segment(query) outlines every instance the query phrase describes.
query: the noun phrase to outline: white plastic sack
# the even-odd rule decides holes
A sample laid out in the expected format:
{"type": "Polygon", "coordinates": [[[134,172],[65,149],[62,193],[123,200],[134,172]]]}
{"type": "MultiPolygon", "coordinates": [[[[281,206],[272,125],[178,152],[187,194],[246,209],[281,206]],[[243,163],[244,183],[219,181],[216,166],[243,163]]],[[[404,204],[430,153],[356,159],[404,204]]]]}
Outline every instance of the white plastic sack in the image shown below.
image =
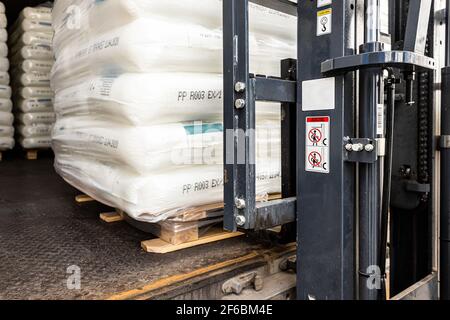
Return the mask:
{"type": "Polygon", "coordinates": [[[0,57],[4,58],[8,56],[8,47],[6,43],[2,42],[0,42],[0,57]]]}
{"type": "Polygon", "coordinates": [[[0,137],[0,151],[3,151],[8,150],[13,148],[15,144],[15,142],[14,138],[10,137],[0,137]]]}
{"type": "Polygon", "coordinates": [[[49,137],[51,134],[52,129],[53,125],[47,124],[34,124],[36,125],[25,126],[27,125],[22,125],[18,126],[18,131],[20,135],[26,138],[45,137],[49,137]]]}
{"type": "MultiPolygon", "coordinates": [[[[174,169],[146,175],[136,174],[125,169],[120,165],[110,162],[104,162],[86,158],[58,152],[55,159],[55,167],[58,173],[67,181],[80,190],[99,201],[127,212],[134,219],[146,222],[158,222],[177,215],[180,209],[223,201],[223,166],[219,165],[213,166],[197,166],[174,169]]],[[[276,161],[272,163],[265,162],[256,165],[257,179],[256,189],[257,194],[277,193],[281,192],[280,173],[280,162],[276,161]]]]}
{"type": "Polygon", "coordinates": [[[35,98],[31,99],[20,100],[16,103],[16,107],[21,111],[25,113],[34,112],[53,112],[53,106],[52,99],[48,98],[35,98]]]}
{"type": "Polygon", "coordinates": [[[0,98],[5,99],[10,99],[12,94],[11,87],[7,85],[0,85],[0,98]]]}
{"type": "MultiPolygon", "coordinates": [[[[123,122],[135,125],[147,125],[161,123],[169,123],[200,120],[209,121],[222,119],[223,113],[223,77],[217,74],[199,73],[150,73],[148,74],[123,74],[117,77],[96,77],[89,79],[82,79],[80,84],[66,89],[60,89],[61,83],[52,81],[52,85],[56,86],[55,107],[55,112],[62,116],[75,115],[88,115],[94,118],[108,118],[119,123],[123,122]]],[[[272,118],[277,116],[280,111],[279,104],[273,103],[257,103],[257,115],[262,118],[272,118]]]]}
{"type": "Polygon", "coordinates": [[[52,18],[52,8],[46,7],[26,7],[21,11],[20,15],[20,19],[26,19],[44,21],[51,22],[52,18]]]}
{"type": "Polygon", "coordinates": [[[54,61],[50,60],[46,61],[42,60],[23,60],[23,61],[19,63],[18,68],[24,72],[27,73],[50,73],[51,70],[54,63],[54,61]]]}
{"type": "Polygon", "coordinates": [[[21,45],[14,48],[18,48],[17,49],[12,58],[13,64],[17,64],[18,61],[29,59],[32,60],[53,60],[53,50],[51,46],[45,45],[25,45],[21,44],[21,45]]]}
{"type": "Polygon", "coordinates": [[[0,13],[5,13],[5,7],[3,3],[1,1],[0,3],[0,13]]]}
{"type": "Polygon", "coordinates": [[[9,85],[10,81],[10,77],[8,72],[0,72],[0,85],[7,85],[5,86],[9,85]]]}
{"type": "MultiPolygon", "coordinates": [[[[52,79],[57,83],[71,77],[104,74],[115,74],[129,72],[169,72],[205,72],[222,73],[222,31],[208,29],[197,25],[179,24],[168,23],[164,21],[141,19],[120,28],[112,30],[100,36],[96,36],[90,41],[74,41],[60,52],[56,52],[57,61],[53,69],[52,79]]],[[[295,47],[273,38],[251,36],[250,43],[251,50],[250,65],[250,71],[256,74],[280,75],[280,60],[295,57],[295,47]]]]}
{"type": "Polygon", "coordinates": [[[8,71],[10,66],[9,61],[7,58],[0,58],[0,72],[6,72],[8,71]]]}
{"type": "Polygon", "coordinates": [[[12,103],[11,99],[0,98],[0,112],[11,112],[13,104],[12,103]]]}
{"type": "Polygon", "coordinates": [[[34,113],[21,113],[17,114],[17,120],[21,123],[25,125],[44,124],[51,124],[55,122],[56,117],[54,113],[50,112],[38,112],[34,113]]]}
{"type": "Polygon", "coordinates": [[[47,137],[43,137],[23,138],[23,137],[19,139],[19,141],[21,145],[24,149],[46,149],[51,147],[51,138],[52,137],[48,136],[47,137]]]}
{"type": "Polygon", "coordinates": [[[54,34],[38,32],[31,31],[23,33],[17,42],[13,47],[12,52],[14,53],[20,49],[23,45],[41,45],[52,46],[52,43],[53,35],[54,34]]]}
{"type": "Polygon", "coordinates": [[[48,73],[24,73],[16,75],[15,74],[16,80],[16,85],[26,87],[30,86],[43,87],[50,87],[50,77],[48,73]]]}
{"type": "MultiPolygon", "coordinates": [[[[72,37],[78,37],[88,30],[94,29],[101,33],[132,22],[137,19],[159,17],[179,24],[188,23],[201,24],[208,28],[216,29],[222,27],[222,1],[218,0],[112,0],[105,1],[84,0],[59,0],[55,2],[53,13],[53,24],[56,31],[55,42],[59,47],[71,41],[72,37]],[[104,19],[105,15],[109,19],[104,19]]],[[[295,42],[296,40],[296,18],[265,7],[249,3],[250,31],[278,37],[295,42]]]]}
{"type": "Polygon", "coordinates": [[[25,99],[38,98],[51,98],[53,94],[53,92],[50,87],[24,87],[18,89],[18,94],[21,98],[25,99]]]}
{"type": "Polygon", "coordinates": [[[14,61],[13,63],[17,61],[29,59],[32,60],[52,60],[53,58],[53,53],[52,48],[51,46],[41,45],[34,45],[32,46],[25,46],[23,47],[17,52],[16,53],[12,59],[14,61]]]}
{"type": "MultiPolygon", "coordinates": [[[[68,117],[57,121],[53,133],[53,147],[56,153],[65,152],[90,158],[123,164],[142,174],[160,171],[172,167],[206,164],[223,164],[223,125],[219,123],[190,122],[150,126],[130,126],[101,121],[93,120],[87,117],[68,117]]],[[[256,158],[270,162],[276,160],[280,161],[281,149],[281,139],[280,119],[277,120],[258,121],[256,129],[256,158]]]]}
{"type": "Polygon", "coordinates": [[[13,124],[14,120],[14,116],[9,112],[4,112],[0,111],[0,125],[3,126],[10,126],[13,124]]]}
{"type": "Polygon", "coordinates": [[[14,133],[14,129],[13,126],[8,126],[0,125],[0,137],[13,137],[14,133]]]}
{"type": "Polygon", "coordinates": [[[43,20],[31,19],[26,18],[18,20],[17,21],[12,27],[14,31],[11,37],[11,41],[16,41],[19,36],[23,33],[29,31],[41,32],[48,33],[53,33],[53,30],[51,22],[43,20]]]}
{"type": "Polygon", "coordinates": [[[8,40],[8,34],[6,29],[0,29],[0,42],[7,42],[8,40]]]}
{"type": "Polygon", "coordinates": [[[0,13],[0,28],[6,28],[7,26],[7,18],[5,14],[4,13],[0,13]]]}

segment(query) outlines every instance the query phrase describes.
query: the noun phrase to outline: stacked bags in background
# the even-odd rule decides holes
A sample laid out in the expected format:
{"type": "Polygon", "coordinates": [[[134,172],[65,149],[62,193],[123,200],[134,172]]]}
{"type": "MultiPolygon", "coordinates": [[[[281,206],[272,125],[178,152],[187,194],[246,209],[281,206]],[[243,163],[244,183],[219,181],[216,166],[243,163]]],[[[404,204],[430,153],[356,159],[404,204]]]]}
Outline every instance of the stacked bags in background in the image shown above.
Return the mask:
{"type": "Polygon", "coordinates": [[[14,131],[13,124],[14,118],[12,112],[11,92],[10,81],[10,77],[8,72],[9,68],[8,51],[8,47],[6,43],[8,38],[6,27],[7,27],[7,19],[5,13],[5,5],[0,1],[0,152],[13,148],[15,143],[14,140],[14,131]]]}
{"type": "Polygon", "coordinates": [[[51,7],[40,6],[34,8],[28,7],[24,9],[10,30],[9,42],[10,48],[10,58],[12,70],[12,80],[16,126],[16,130],[20,144],[25,149],[44,149],[51,147],[51,131],[56,118],[53,109],[53,93],[50,87],[50,72],[54,62],[52,46],[53,30],[51,23],[51,7]]]}
{"type": "MultiPolygon", "coordinates": [[[[56,0],[53,11],[54,49],[56,60],[51,76],[52,88],[55,92],[55,109],[57,119],[52,136],[56,171],[69,183],[99,201],[122,210],[136,220],[153,223],[176,217],[184,209],[223,201],[223,133],[222,20],[222,2],[218,0],[56,0]]],[[[296,18],[251,3],[250,70],[254,74],[280,75],[280,59],[296,57],[296,18]]],[[[281,192],[281,165],[280,104],[261,103],[257,106],[256,157],[257,192],[259,196],[281,192]]]]}

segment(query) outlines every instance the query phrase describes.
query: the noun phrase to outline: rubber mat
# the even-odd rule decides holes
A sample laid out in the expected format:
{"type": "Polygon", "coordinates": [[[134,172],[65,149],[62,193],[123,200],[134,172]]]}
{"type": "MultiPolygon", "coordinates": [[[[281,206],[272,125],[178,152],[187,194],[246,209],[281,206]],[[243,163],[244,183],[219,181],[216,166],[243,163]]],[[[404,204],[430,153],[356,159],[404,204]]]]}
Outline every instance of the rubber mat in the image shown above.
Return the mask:
{"type": "Polygon", "coordinates": [[[245,255],[261,247],[258,243],[244,237],[211,244],[164,255],[160,255],[145,253],[140,246],[140,241],[150,239],[150,236],[124,223],[107,224],[99,220],[99,213],[109,209],[97,203],[84,204],[80,205],[75,203],[74,198],[79,192],[68,185],[53,171],[52,159],[47,158],[34,161],[11,159],[0,163],[0,299],[93,299],[106,298],[113,294],[133,289],[163,277],[188,272],[212,264],[245,255]],[[74,270],[80,270],[80,289],[69,289],[67,285],[74,270]],[[70,269],[71,265],[80,269],[70,269]]]}

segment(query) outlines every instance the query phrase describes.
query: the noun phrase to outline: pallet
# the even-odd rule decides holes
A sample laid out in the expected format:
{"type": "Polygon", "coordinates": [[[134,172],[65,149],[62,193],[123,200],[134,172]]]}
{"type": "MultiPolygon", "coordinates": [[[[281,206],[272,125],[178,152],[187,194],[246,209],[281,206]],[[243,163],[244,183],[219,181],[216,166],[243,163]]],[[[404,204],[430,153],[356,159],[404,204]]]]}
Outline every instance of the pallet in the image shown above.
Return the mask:
{"type": "Polygon", "coordinates": [[[83,194],[79,195],[78,194],[75,198],[75,202],[81,204],[81,203],[92,202],[96,201],[96,200],[87,195],[83,194]]]}
{"type": "Polygon", "coordinates": [[[38,150],[27,150],[24,152],[26,152],[25,156],[27,160],[37,160],[38,158],[38,150]]]}
{"type": "Polygon", "coordinates": [[[237,237],[244,235],[244,233],[238,232],[227,232],[221,229],[214,228],[209,231],[203,236],[196,240],[182,243],[178,244],[172,244],[165,241],[159,238],[141,242],[141,245],[144,250],[149,253],[154,253],[163,254],[177,251],[198,246],[237,237]]]}
{"type": "Polygon", "coordinates": [[[120,214],[117,212],[109,212],[107,213],[102,213],[99,215],[101,220],[107,223],[112,223],[117,222],[124,221],[124,217],[120,214]]]}
{"type": "MultiPolygon", "coordinates": [[[[159,238],[142,241],[141,246],[146,253],[156,253],[161,254],[173,252],[206,244],[241,236],[244,234],[240,232],[227,232],[220,228],[215,227],[207,230],[205,234],[201,235],[202,228],[192,227],[180,232],[176,232],[164,228],[157,224],[149,224],[153,229],[152,233],[159,238]]],[[[113,223],[125,221],[125,218],[123,214],[119,212],[100,213],[100,219],[107,223],[113,223]]]]}
{"type": "MultiPolygon", "coordinates": [[[[150,233],[158,238],[142,241],[141,246],[143,250],[149,253],[156,253],[161,254],[178,251],[184,249],[232,238],[242,236],[242,232],[228,232],[219,227],[213,227],[213,225],[221,221],[220,218],[222,214],[223,202],[220,202],[183,210],[174,218],[166,220],[163,224],[151,223],[146,224],[145,231],[150,233]],[[176,224],[184,227],[178,230],[176,224]]],[[[101,213],[99,216],[102,221],[108,223],[115,223],[128,220],[127,215],[122,211],[117,209],[117,211],[101,213]]],[[[77,203],[82,203],[96,201],[87,195],[80,195],[75,198],[77,203]]],[[[259,201],[269,201],[282,198],[280,194],[274,194],[262,199],[256,199],[259,201]]]]}

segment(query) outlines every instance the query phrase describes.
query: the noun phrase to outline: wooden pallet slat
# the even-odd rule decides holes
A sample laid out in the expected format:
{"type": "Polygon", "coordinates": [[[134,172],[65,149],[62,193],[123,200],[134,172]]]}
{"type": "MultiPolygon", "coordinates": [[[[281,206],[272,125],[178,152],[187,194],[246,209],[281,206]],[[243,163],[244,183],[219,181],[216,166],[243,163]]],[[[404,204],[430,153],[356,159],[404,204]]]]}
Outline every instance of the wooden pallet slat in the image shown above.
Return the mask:
{"type": "Polygon", "coordinates": [[[96,200],[87,195],[83,194],[81,195],[79,195],[75,197],[75,201],[78,203],[81,203],[92,202],[96,200]]]}
{"type": "MultiPolygon", "coordinates": [[[[180,212],[176,218],[169,219],[163,224],[149,224],[146,231],[151,233],[158,238],[142,241],[141,246],[146,252],[163,254],[177,251],[197,246],[241,236],[245,233],[238,232],[228,232],[219,227],[211,227],[211,225],[200,228],[201,223],[208,222],[214,223],[214,217],[217,221],[217,212],[223,209],[223,202],[219,202],[186,209],[180,212]],[[185,229],[182,223],[186,223],[185,229]],[[207,231],[204,235],[200,233],[207,231]],[[178,223],[180,227],[176,226],[178,223]]],[[[100,213],[100,219],[107,223],[114,223],[126,220],[126,213],[118,209],[114,212],[100,213]]],[[[84,203],[96,200],[84,194],[76,197],[75,199],[77,203],[84,203]]],[[[282,198],[280,194],[272,194],[265,197],[256,199],[258,201],[270,201],[282,198]]]]}
{"type": "Polygon", "coordinates": [[[140,242],[143,250],[149,253],[156,253],[161,254],[173,252],[197,246],[211,243],[237,237],[244,235],[244,233],[238,232],[228,232],[220,229],[214,228],[198,239],[193,241],[176,244],[172,244],[165,241],[159,238],[140,242]]]}
{"type": "Polygon", "coordinates": [[[101,213],[100,215],[100,219],[105,222],[110,223],[124,221],[124,217],[117,212],[108,212],[106,213],[101,213]]]}

